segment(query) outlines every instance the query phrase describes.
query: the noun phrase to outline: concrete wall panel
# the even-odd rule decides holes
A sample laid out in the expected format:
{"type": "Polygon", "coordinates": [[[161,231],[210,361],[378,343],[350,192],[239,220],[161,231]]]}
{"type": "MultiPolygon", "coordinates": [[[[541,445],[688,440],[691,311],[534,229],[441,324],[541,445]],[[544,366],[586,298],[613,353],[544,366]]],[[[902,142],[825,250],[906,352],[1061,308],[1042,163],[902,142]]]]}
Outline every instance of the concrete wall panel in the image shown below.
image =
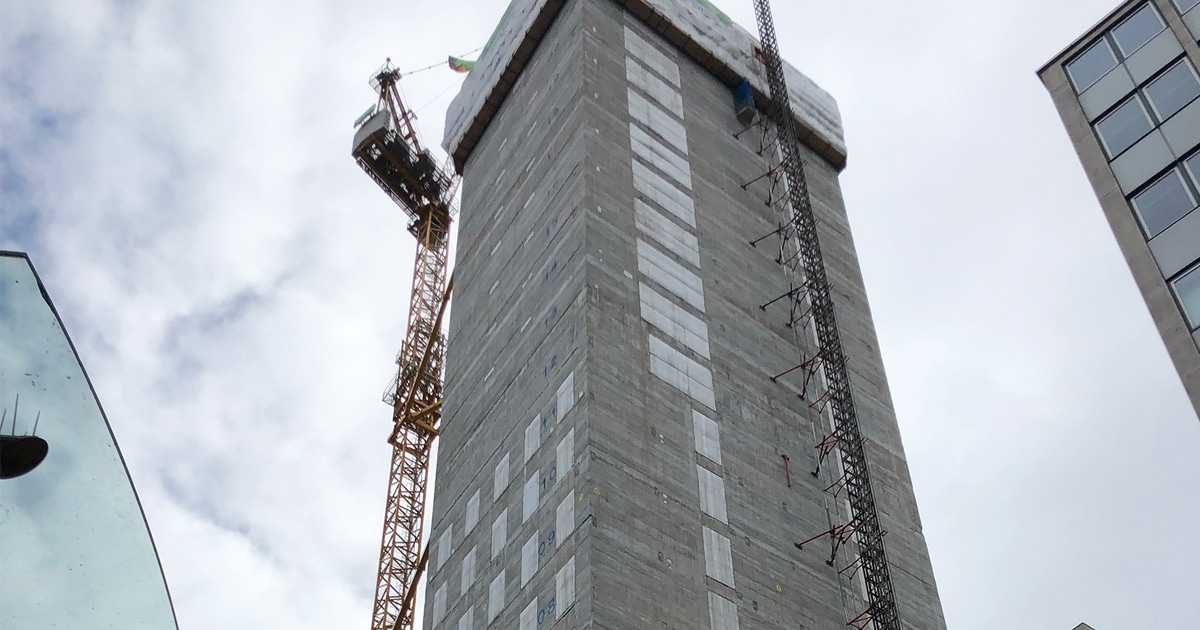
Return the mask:
{"type": "Polygon", "coordinates": [[[1161,130],[1174,155],[1179,158],[1184,157],[1200,144],[1200,99],[1196,99],[1169,119],[1161,126],[1161,130]]]}
{"type": "Polygon", "coordinates": [[[1160,130],[1154,130],[1110,163],[1111,168],[1122,190],[1128,194],[1135,190],[1169,165],[1175,158],[1160,130]]]}
{"type": "Polygon", "coordinates": [[[1183,53],[1182,46],[1168,27],[1136,51],[1125,61],[1125,65],[1135,83],[1141,84],[1183,53]]]}
{"type": "Polygon", "coordinates": [[[1194,8],[1183,16],[1183,21],[1195,39],[1200,40],[1200,10],[1194,8]]]}
{"type": "Polygon", "coordinates": [[[1080,102],[1089,119],[1094,120],[1111,107],[1126,97],[1135,89],[1136,85],[1124,66],[1119,65],[1090,87],[1080,95],[1080,102]]]}

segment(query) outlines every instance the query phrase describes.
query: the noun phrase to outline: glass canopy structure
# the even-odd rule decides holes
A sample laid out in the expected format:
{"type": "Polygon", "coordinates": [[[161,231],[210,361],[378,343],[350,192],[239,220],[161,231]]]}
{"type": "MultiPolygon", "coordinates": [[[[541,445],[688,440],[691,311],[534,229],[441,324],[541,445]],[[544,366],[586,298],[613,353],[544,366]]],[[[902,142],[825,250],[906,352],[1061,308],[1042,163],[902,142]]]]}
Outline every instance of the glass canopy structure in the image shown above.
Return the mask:
{"type": "Polygon", "coordinates": [[[4,408],[2,422],[4,474],[0,482],[0,629],[27,630],[56,627],[137,630],[177,630],[177,625],[158,557],[137,496],[110,427],[77,354],[48,295],[26,254],[0,251],[0,407],[4,408]]]}

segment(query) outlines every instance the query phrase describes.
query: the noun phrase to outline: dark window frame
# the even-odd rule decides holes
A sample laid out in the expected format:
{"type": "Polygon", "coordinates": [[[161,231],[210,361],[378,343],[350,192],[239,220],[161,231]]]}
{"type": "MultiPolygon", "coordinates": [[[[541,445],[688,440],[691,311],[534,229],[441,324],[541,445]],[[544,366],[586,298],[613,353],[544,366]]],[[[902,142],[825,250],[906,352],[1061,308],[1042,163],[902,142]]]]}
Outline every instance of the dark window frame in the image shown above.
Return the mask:
{"type": "Polygon", "coordinates": [[[1149,241],[1163,233],[1180,220],[1196,210],[1200,201],[1200,192],[1188,176],[1184,159],[1174,163],[1164,171],[1150,180],[1127,199],[1143,232],[1145,239],[1149,241]],[[1138,197],[1173,174],[1178,174],[1184,190],[1191,202],[1192,206],[1190,210],[1157,231],[1152,233],[1136,201],[1138,197]]]}
{"type": "MultiPolygon", "coordinates": [[[[1200,81],[1200,73],[1185,52],[1164,65],[1162,69],[1141,83],[1125,98],[1120,100],[1104,112],[1091,123],[1091,127],[1110,163],[1114,161],[1130,148],[1142,140],[1153,131],[1161,127],[1169,118],[1163,119],[1159,114],[1156,107],[1145,89],[1181,63],[1186,63],[1193,75],[1200,81]],[[1100,123],[1105,120],[1130,101],[1135,99],[1139,100],[1143,111],[1152,125],[1151,130],[1142,135],[1134,143],[1120,152],[1115,154],[1111,152],[1106,141],[1099,130],[1100,123]]],[[[1190,106],[1200,98],[1200,93],[1171,115],[1172,117],[1190,106]]],[[[1200,180],[1199,174],[1196,180],[1200,180]]]]}
{"type": "Polygon", "coordinates": [[[1200,150],[1180,160],[1183,170],[1191,175],[1192,184],[1196,187],[1197,191],[1200,191],[1200,150]],[[1194,169],[1190,160],[1197,160],[1197,164],[1194,169]]]}
{"type": "Polygon", "coordinates": [[[1106,36],[1101,36],[1077,54],[1070,60],[1063,64],[1063,69],[1072,85],[1075,89],[1077,94],[1082,94],[1105,77],[1122,64],[1122,59],[1117,53],[1113,45],[1106,36]],[[1080,85],[1071,71],[1071,66],[1082,58],[1098,46],[1102,44],[1108,48],[1109,54],[1113,61],[1113,65],[1107,70],[1092,81],[1086,85],[1080,85]]]}
{"type": "Polygon", "coordinates": [[[1105,35],[1111,37],[1113,43],[1122,56],[1122,60],[1127,59],[1140,50],[1164,31],[1169,28],[1164,17],[1153,2],[1149,1],[1130,11],[1116,24],[1107,30],[1105,35]],[[1125,51],[1119,40],[1115,37],[1115,32],[1147,9],[1157,18],[1160,28],[1146,40],[1131,50],[1125,51]]]}
{"type": "Polygon", "coordinates": [[[1200,72],[1195,68],[1186,54],[1164,66],[1162,70],[1155,74],[1142,85],[1138,87],[1137,91],[1145,95],[1145,99],[1150,107],[1154,116],[1153,119],[1158,121],[1156,126],[1160,126],[1173,116],[1189,106],[1200,96],[1200,90],[1189,100],[1168,116],[1164,116],[1158,111],[1158,107],[1150,96],[1149,91],[1150,86],[1157,82],[1174,69],[1182,65],[1186,67],[1196,81],[1196,85],[1200,86],[1200,72]]]}
{"type": "Polygon", "coordinates": [[[1200,5],[1200,0],[1195,0],[1193,4],[1189,7],[1185,8],[1182,3],[1188,0],[1173,0],[1174,7],[1178,10],[1181,15],[1186,13],[1200,5]]]}
{"type": "MultiPolygon", "coordinates": [[[[1200,261],[1196,261],[1167,281],[1173,296],[1176,301],[1189,332],[1194,332],[1200,329],[1200,312],[1194,313],[1189,313],[1182,294],[1179,289],[1178,283],[1187,277],[1193,274],[1200,274],[1200,261]]],[[[1200,292],[1200,286],[1196,289],[1200,292]]]]}
{"type": "Polygon", "coordinates": [[[1110,163],[1115,160],[1159,127],[1151,113],[1151,110],[1138,89],[1131,96],[1120,101],[1091,125],[1095,134],[1100,142],[1102,149],[1108,157],[1110,163]],[[1139,136],[1119,151],[1115,152],[1109,147],[1108,141],[1100,130],[1101,124],[1131,102],[1136,102],[1150,126],[1139,136]]]}
{"type": "Polygon", "coordinates": [[[1064,71],[1077,94],[1082,94],[1109,74],[1135,53],[1163,32],[1170,29],[1164,15],[1152,1],[1148,0],[1137,7],[1130,10],[1116,23],[1107,29],[1067,61],[1062,64],[1064,71]],[[1131,51],[1125,51],[1115,37],[1114,32],[1148,7],[1157,18],[1162,28],[1149,39],[1131,51]],[[1079,85],[1070,71],[1070,66],[1085,56],[1102,42],[1106,45],[1114,62],[1113,66],[1087,85],[1079,85]]]}

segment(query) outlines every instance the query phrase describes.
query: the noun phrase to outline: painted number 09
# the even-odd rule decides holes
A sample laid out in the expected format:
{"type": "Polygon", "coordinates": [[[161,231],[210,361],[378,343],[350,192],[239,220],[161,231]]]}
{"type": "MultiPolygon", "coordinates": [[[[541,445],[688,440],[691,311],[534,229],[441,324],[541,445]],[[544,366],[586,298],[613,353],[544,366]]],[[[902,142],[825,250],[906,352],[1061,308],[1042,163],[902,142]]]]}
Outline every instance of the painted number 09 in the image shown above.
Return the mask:
{"type": "Polygon", "coordinates": [[[541,625],[556,613],[556,599],[551,597],[545,608],[540,609],[538,613],[538,625],[541,625]]]}
{"type": "Polygon", "coordinates": [[[544,555],[550,545],[554,543],[556,539],[556,530],[551,530],[546,539],[539,542],[538,551],[539,558],[544,555]]]}

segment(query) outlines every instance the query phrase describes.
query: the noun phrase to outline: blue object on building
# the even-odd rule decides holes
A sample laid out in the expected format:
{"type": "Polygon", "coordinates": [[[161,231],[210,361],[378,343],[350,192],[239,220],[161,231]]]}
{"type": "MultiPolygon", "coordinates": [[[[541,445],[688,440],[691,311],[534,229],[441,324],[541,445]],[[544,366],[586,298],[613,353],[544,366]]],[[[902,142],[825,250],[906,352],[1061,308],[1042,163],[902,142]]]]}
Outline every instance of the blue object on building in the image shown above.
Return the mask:
{"type": "Polygon", "coordinates": [[[741,123],[748,125],[754,121],[756,110],[755,102],[752,90],[748,80],[744,79],[733,89],[734,106],[737,118],[741,123]]]}

